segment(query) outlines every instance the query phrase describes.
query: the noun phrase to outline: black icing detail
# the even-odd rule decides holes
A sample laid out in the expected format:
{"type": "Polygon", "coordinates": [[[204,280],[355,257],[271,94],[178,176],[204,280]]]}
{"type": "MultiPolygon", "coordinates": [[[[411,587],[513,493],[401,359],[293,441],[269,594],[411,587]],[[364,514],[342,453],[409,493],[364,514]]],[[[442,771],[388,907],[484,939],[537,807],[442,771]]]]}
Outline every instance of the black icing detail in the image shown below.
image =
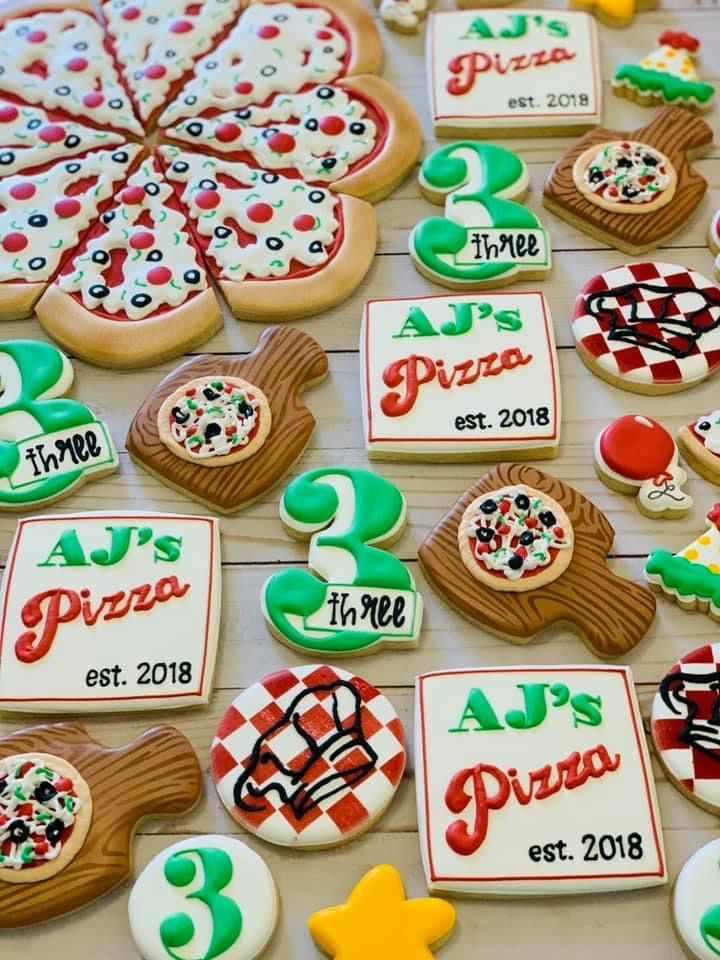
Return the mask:
{"type": "Polygon", "coordinates": [[[183,279],[185,283],[192,284],[198,284],[201,280],[201,272],[197,269],[189,269],[184,272],[183,279]]]}
{"type": "Polygon", "coordinates": [[[57,795],[57,790],[49,780],[42,780],[36,787],[33,794],[36,801],[42,804],[48,803],[51,800],[57,795]]]}
{"type": "Polygon", "coordinates": [[[187,423],[190,419],[190,411],[183,411],[180,407],[176,406],[172,408],[171,413],[173,420],[177,423],[181,425],[187,423]]]}
{"type": "Polygon", "coordinates": [[[106,224],[110,223],[115,219],[116,213],[110,210],[103,213],[102,218],[102,222],[106,224]]]}
{"type": "Polygon", "coordinates": [[[698,421],[695,427],[695,430],[701,432],[706,432],[712,429],[712,424],[710,420],[706,419],[703,419],[698,421]]]}
{"type": "Polygon", "coordinates": [[[496,512],[498,508],[497,502],[493,498],[488,498],[480,504],[480,510],[484,515],[489,516],[496,512]]]}
{"type": "Polygon", "coordinates": [[[28,264],[31,270],[35,271],[40,270],[44,268],[46,264],[46,258],[39,256],[30,259],[28,264]]]}
{"type": "Polygon", "coordinates": [[[131,305],[138,308],[143,308],[150,305],[152,301],[152,299],[149,295],[144,293],[136,294],[131,298],[131,305]]]}
{"type": "Polygon", "coordinates": [[[318,119],[314,118],[310,118],[304,124],[305,128],[313,132],[317,131],[319,127],[318,119]]]}
{"type": "Polygon", "coordinates": [[[314,254],[323,252],[324,248],[322,242],[318,240],[315,240],[310,243],[308,248],[310,253],[314,254]]]}
{"type": "Polygon", "coordinates": [[[160,191],[160,187],[157,183],[153,182],[149,182],[143,186],[145,191],[149,196],[157,196],[160,191]]]}
{"type": "Polygon", "coordinates": [[[637,281],[603,291],[597,291],[585,296],[585,310],[601,324],[608,340],[645,347],[681,360],[691,355],[704,335],[720,326],[720,290],[714,287],[702,289],[692,285],[663,285],[637,281]],[[684,295],[691,295],[694,302],[701,301],[702,305],[692,310],[681,310],[677,300],[684,295]],[[653,314],[649,317],[646,304],[649,298],[653,303],[653,314]]]}
{"type": "Polygon", "coordinates": [[[218,66],[218,61],[214,60],[211,60],[206,62],[205,67],[206,70],[211,70],[209,71],[215,70],[218,66]]]}
{"type": "Polygon", "coordinates": [[[279,132],[277,128],[270,127],[272,128],[265,128],[261,134],[263,138],[268,139],[275,134],[279,132]]]}
{"type": "Polygon", "coordinates": [[[148,253],[146,257],[146,261],[151,262],[160,262],[163,258],[163,254],[161,250],[157,249],[153,249],[148,253]]]}
{"type": "Polygon", "coordinates": [[[172,166],[172,170],[177,173],[183,173],[187,172],[189,168],[189,164],[185,161],[175,161],[172,166]]]}
{"type": "Polygon", "coordinates": [[[210,178],[204,178],[199,181],[199,188],[206,190],[217,190],[218,185],[216,181],[210,178]]]}
{"type": "Polygon", "coordinates": [[[106,285],[102,284],[93,284],[88,291],[91,296],[99,300],[103,299],[109,295],[110,291],[106,285]]]}
{"type": "Polygon", "coordinates": [[[550,528],[556,525],[557,519],[554,513],[549,509],[538,512],[538,519],[543,526],[547,528],[550,528]]]}
{"type": "Polygon", "coordinates": [[[268,248],[273,251],[277,251],[281,250],[284,246],[284,242],[278,237],[268,237],[265,242],[268,248]]]}
{"type": "Polygon", "coordinates": [[[215,237],[221,239],[225,239],[229,237],[232,233],[231,228],[223,225],[219,225],[215,227],[214,232],[215,237]]]}
{"type": "Polygon", "coordinates": [[[260,71],[261,76],[268,77],[273,76],[277,72],[277,68],[271,65],[267,65],[262,67],[260,71]]]}
{"type": "Polygon", "coordinates": [[[355,121],[349,125],[349,131],[351,134],[361,136],[365,134],[367,129],[365,122],[355,121]]]}
{"type": "Polygon", "coordinates": [[[13,163],[15,158],[14,151],[7,150],[0,152],[0,165],[9,165],[13,163]]]}
{"type": "Polygon", "coordinates": [[[83,41],[77,41],[73,46],[74,49],[79,52],[83,52],[87,50],[88,46],[87,42],[83,41]]]}
{"type": "Polygon", "coordinates": [[[52,846],[56,846],[60,841],[66,826],[61,819],[54,819],[47,825],[45,833],[46,839],[52,846]]]}
{"type": "Polygon", "coordinates": [[[276,803],[268,804],[266,797],[273,793],[288,806],[297,820],[301,820],[333,796],[345,794],[377,768],[378,756],[365,734],[363,727],[363,707],[360,690],[348,680],[337,679],[330,682],[309,687],[296,696],[276,722],[257,738],[233,789],[234,802],[242,810],[249,812],[275,811],[276,803]],[[321,736],[303,724],[303,716],[319,697],[333,718],[335,726],[321,736]],[[274,744],[284,742],[281,733],[287,729],[306,745],[303,764],[286,762],[276,754],[274,744]],[[340,696],[345,701],[349,698],[353,706],[352,713],[340,708],[340,696]],[[341,753],[348,762],[339,771],[333,764],[341,753]],[[262,771],[262,776],[255,781],[257,770],[262,771]]]}
{"type": "Polygon", "coordinates": [[[30,829],[28,824],[23,820],[19,818],[10,822],[6,829],[9,835],[9,839],[14,843],[22,843],[26,841],[30,834],[30,829]]]}
{"type": "Polygon", "coordinates": [[[204,437],[207,443],[211,443],[214,438],[220,436],[222,433],[222,427],[216,421],[210,421],[205,428],[204,437]]]}
{"type": "Polygon", "coordinates": [[[186,129],[188,134],[192,136],[196,137],[201,135],[203,131],[203,124],[198,121],[193,121],[187,125],[186,129]]]}
{"type": "Polygon", "coordinates": [[[221,394],[213,389],[211,386],[205,386],[202,391],[202,395],[207,401],[211,402],[219,398],[221,394]]]}
{"type": "Polygon", "coordinates": [[[308,200],[312,203],[321,203],[325,199],[326,195],[325,191],[315,189],[308,192],[308,200]]]}
{"type": "Polygon", "coordinates": [[[71,88],[66,85],[61,85],[56,87],[54,91],[58,96],[69,96],[71,92],[71,88]]]}
{"type": "Polygon", "coordinates": [[[138,81],[142,78],[144,74],[143,70],[136,70],[133,74],[133,79],[137,81],[138,81]]]}
{"type": "Polygon", "coordinates": [[[676,736],[680,744],[684,744],[698,751],[715,763],[720,762],[720,671],[704,672],[694,672],[689,664],[687,669],[673,670],[664,677],[659,686],[658,693],[665,705],[678,717],[684,717],[684,722],[676,736]],[[689,684],[693,689],[686,689],[689,684]]]}
{"type": "Polygon", "coordinates": [[[477,540],[482,543],[489,543],[495,538],[495,530],[491,527],[478,527],[474,532],[477,540]]]}
{"type": "MultiPolygon", "coordinates": [[[[335,91],[331,87],[325,86],[319,88],[316,93],[317,97],[321,100],[328,100],[332,99],[335,95],[335,91]]],[[[332,48],[326,48],[327,52],[331,52],[332,48]]]]}
{"type": "Polygon", "coordinates": [[[197,102],[197,95],[189,95],[184,98],[184,104],[192,106],[197,102]]]}
{"type": "Polygon", "coordinates": [[[30,131],[36,129],[40,127],[43,121],[39,118],[33,118],[27,123],[27,127],[30,131]]]}
{"type": "Polygon", "coordinates": [[[81,143],[81,139],[78,135],[74,134],[69,134],[66,138],[63,145],[67,148],[72,149],[76,147],[81,143]]]}
{"type": "Polygon", "coordinates": [[[514,503],[517,509],[524,512],[530,508],[530,498],[526,494],[522,493],[518,493],[514,499],[514,503]]]}
{"type": "Polygon", "coordinates": [[[48,217],[43,214],[33,214],[28,218],[28,222],[29,226],[36,228],[42,228],[48,225],[48,217]]]}
{"type": "Polygon", "coordinates": [[[74,174],[81,170],[81,164],[77,162],[71,162],[66,164],[65,165],[65,169],[67,173],[74,174]]]}
{"type": "Polygon", "coordinates": [[[164,54],[166,58],[171,59],[175,58],[177,55],[176,51],[175,51],[171,49],[167,49],[164,54]]]}
{"type": "Polygon", "coordinates": [[[276,183],[280,178],[278,174],[273,173],[269,172],[264,172],[261,177],[262,181],[269,184],[276,183]]]}
{"type": "Polygon", "coordinates": [[[120,163],[124,163],[128,161],[128,155],[126,151],[117,151],[112,154],[113,161],[120,163]]]}
{"type": "Polygon", "coordinates": [[[92,262],[102,265],[106,265],[110,262],[111,258],[110,254],[104,250],[98,249],[93,252],[91,256],[92,262]]]}
{"type": "Polygon", "coordinates": [[[159,22],[159,18],[154,15],[150,15],[152,16],[148,16],[146,22],[151,25],[155,25],[159,22]]]}
{"type": "Polygon", "coordinates": [[[288,14],[276,14],[272,19],[276,22],[285,22],[289,19],[287,15],[288,14]]]}
{"type": "Polygon", "coordinates": [[[123,108],[123,101],[118,98],[114,98],[108,101],[108,106],[112,109],[117,110],[123,108]]]}
{"type": "Polygon", "coordinates": [[[250,120],[252,115],[251,109],[245,108],[246,109],[239,110],[235,112],[235,117],[241,121],[250,120]]]}
{"type": "Polygon", "coordinates": [[[321,167],[325,170],[331,170],[335,167],[337,163],[337,159],[334,157],[323,157],[321,161],[321,167]]]}

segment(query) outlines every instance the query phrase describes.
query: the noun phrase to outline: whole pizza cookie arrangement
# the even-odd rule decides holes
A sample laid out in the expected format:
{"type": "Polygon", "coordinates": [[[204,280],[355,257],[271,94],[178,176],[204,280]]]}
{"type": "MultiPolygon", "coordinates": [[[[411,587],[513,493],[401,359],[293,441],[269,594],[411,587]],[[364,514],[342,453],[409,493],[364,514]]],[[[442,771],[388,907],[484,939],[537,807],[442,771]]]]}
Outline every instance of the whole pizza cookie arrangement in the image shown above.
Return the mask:
{"type": "Polygon", "coordinates": [[[397,91],[375,75],[382,53],[378,33],[367,11],[353,0],[310,4],[216,0],[190,5],[145,1],[103,0],[100,18],[92,6],[80,0],[77,6],[27,5],[0,20],[0,160],[3,168],[0,180],[0,317],[8,319],[27,317],[38,301],[38,317],[50,336],[85,359],[110,367],[140,367],[186,352],[208,339],[221,325],[220,306],[210,282],[214,278],[238,317],[266,321],[315,314],[344,300],[367,273],[376,247],[375,216],[370,204],[395,188],[413,164],[420,145],[420,128],[411,107],[397,91]],[[149,152],[126,138],[152,134],[157,124],[160,147],[149,152]]]}
{"type": "Polygon", "coordinates": [[[425,960],[487,958],[632,955],[720,958],[720,841],[709,818],[720,816],[720,538],[720,398],[720,210],[704,196],[717,187],[717,11],[649,0],[572,0],[547,8],[493,0],[0,0],[0,837],[0,932],[7,957],[123,956],[123,960],[425,960]],[[587,896],[562,927],[533,898],[587,896]]]}

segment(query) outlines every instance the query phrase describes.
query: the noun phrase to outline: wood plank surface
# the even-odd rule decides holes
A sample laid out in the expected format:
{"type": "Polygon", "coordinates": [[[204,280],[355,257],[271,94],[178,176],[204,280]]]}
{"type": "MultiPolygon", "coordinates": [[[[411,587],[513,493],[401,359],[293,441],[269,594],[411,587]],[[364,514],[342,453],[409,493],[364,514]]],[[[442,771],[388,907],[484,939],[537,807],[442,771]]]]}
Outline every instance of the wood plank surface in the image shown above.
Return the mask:
{"type": "MultiPolygon", "coordinates": [[[[210,831],[242,836],[265,857],[277,880],[283,905],[278,934],[266,955],[269,960],[312,960],[321,956],[307,934],[306,919],[316,909],[342,901],[366,869],[385,861],[401,869],[411,896],[424,895],[418,844],[412,762],[390,811],[370,834],[330,852],[289,853],[246,836],[223,810],[208,774],[209,746],[219,718],[238,691],[272,669],[301,662],[302,658],[270,637],[258,605],[263,582],[280,567],[306,563],[306,547],[285,536],[277,512],[282,485],[243,513],[221,519],[223,562],[223,617],[214,697],[208,709],[87,718],[89,732],[105,743],[120,744],[159,719],[175,724],[191,739],[204,771],[205,795],[193,814],[175,821],[146,821],[133,844],[136,871],[165,846],[186,835],[210,831]]],[[[542,184],[554,159],[573,141],[564,137],[509,141],[530,165],[530,204],[553,236],[553,272],[542,286],[552,310],[558,344],[563,396],[562,442],[557,460],[538,465],[575,486],[607,514],[616,531],[610,569],[640,583],[645,554],[656,545],[678,550],[703,529],[705,513],[720,491],[688,470],[695,507],[682,521],[659,522],[643,518],[630,498],[610,492],[594,475],[591,444],[603,423],[627,411],[657,416],[672,430],[720,404],[720,378],[667,398],[639,397],[610,387],[585,370],[573,348],[569,319],[578,287],[591,275],[628,259],[568,226],[541,207],[542,184]]],[[[504,902],[457,901],[459,924],[450,941],[437,953],[442,960],[521,959],[529,955],[556,960],[600,960],[610,956],[630,960],[680,960],[683,954],[673,935],[668,908],[669,886],[633,893],[504,902]]],[[[454,613],[425,581],[415,558],[419,542],[484,468],[477,465],[374,463],[372,468],[395,481],[407,496],[409,525],[394,551],[409,564],[427,606],[419,649],[378,654],[353,661],[353,668],[384,690],[396,706],[412,743],[413,677],[420,672],[447,667],[596,662],[578,638],[565,629],[552,629],[528,646],[514,646],[483,631],[454,613]]],[[[407,236],[415,222],[438,210],[420,196],[415,172],[377,207],[381,238],[373,267],[361,287],[340,307],[295,325],[315,337],[329,353],[330,376],[304,398],[319,422],[309,448],[292,473],[335,463],[367,467],[359,412],[358,329],[365,299],[442,292],[415,272],[407,252],[407,236]]],[[[76,394],[107,421],[122,455],[119,473],[85,487],[61,504],[59,510],[140,509],[197,513],[198,505],[145,474],[122,449],[129,422],[146,395],[180,360],[137,372],[110,372],[76,361],[76,394]]],[[[720,85],[720,4],[715,0],[660,0],[661,9],[641,14],[628,30],[599,29],[605,85],[604,126],[631,129],[647,122],[652,112],[611,95],[609,80],[616,62],[637,60],[651,50],[662,29],[684,29],[702,38],[702,78],[720,85]]],[[[137,957],[127,923],[128,883],[76,914],[30,930],[0,933],[0,955],[36,960],[84,957],[127,960],[137,957]]],[[[629,657],[645,717],[655,686],[670,663],[692,648],[718,639],[718,626],[701,614],[687,614],[661,599],[650,633],[629,657]]],[[[718,834],[718,819],[689,803],[671,786],[653,760],[671,879],[694,850],[718,834]]],[[[712,258],[704,243],[710,215],[720,206],[720,124],[717,104],[707,117],[716,134],[715,147],[696,165],[711,186],[698,212],[668,246],[653,255],[712,275],[712,258]]],[[[386,50],[383,76],[410,98],[421,118],[425,135],[423,155],[434,146],[429,115],[423,52],[424,25],[416,36],[399,36],[380,26],[386,50]]],[[[198,353],[249,353],[263,327],[227,317],[224,328],[198,353]]],[[[36,320],[0,323],[0,339],[46,337],[36,320]]],[[[0,514],[0,561],[4,562],[17,518],[0,514]]],[[[25,724],[17,718],[0,720],[0,733],[25,724]]],[[[451,9],[451,0],[438,0],[437,7],[451,9]]],[[[515,289],[537,289],[539,284],[519,284],[515,289]]],[[[527,6],[560,6],[540,0],[527,6]]]]}

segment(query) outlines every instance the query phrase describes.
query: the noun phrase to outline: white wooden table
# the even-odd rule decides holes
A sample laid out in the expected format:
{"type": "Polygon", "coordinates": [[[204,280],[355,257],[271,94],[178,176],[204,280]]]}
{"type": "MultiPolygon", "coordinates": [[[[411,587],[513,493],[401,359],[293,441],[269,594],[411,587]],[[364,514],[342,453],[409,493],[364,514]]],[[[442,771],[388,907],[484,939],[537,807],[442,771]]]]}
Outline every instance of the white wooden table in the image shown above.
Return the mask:
{"type": "MultiPolygon", "coordinates": [[[[655,545],[678,550],[704,528],[704,515],[720,492],[692,473],[688,487],[697,505],[683,521],[661,522],[643,519],[630,498],[610,492],[594,475],[591,445],[602,424],[625,412],[655,415],[673,430],[720,404],[720,377],[668,398],[638,397],[605,384],[584,369],[574,350],[568,317],[577,289],[590,275],[625,262],[625,255],[602,247],[545,211],[539,198],[550,164],[572,141],[558,138],[509,141],[530,165],[530,203],[552,235],[555,265],[544,287],[554,315],[562,381],[564,418],[559,458],[542,466],[578,488],[605,512],[617,531],[610,565],[616,572],[640,581],[645,556],[655,545]]],[[[182,835],[211,832],[241,835],[241,829],[223,810],[207,772],[211,739],[219,718],[240,689],[271,670],[298,663],[302,659],[270,637],[259,609],[260,585],[281,566],[306,563],[306,546],[288,540],[277,517],[280,488],[240,515],[222,519],[224,578],[223,616],[215,694],[208,709],[86,719],[90,734],[111,745],[124,742],[159,720],[176,724],[192,741],[205,772],[205,795],[194,813],[178,821],[146,821],[133,843],[136,872],[155,854],[182,835]]],[[[437,954],[443,960],[525,960],[529,955],[565,960],[681,958],[667,911],[670,886],[632,893],[505,902],[457,901],[458,923],[451,940],[437,954]]],[[[398,709],[411,742],[414,675],[432,669],[478,665],[588,663],[594,659],[573,633],[553,628],[530,646],[518,647],[483,632],[452,612],[425,582],[416,562],[417,547],[433,524],[484,469],[477,465],[417,465],[397,463],[373,467],[400,485],[409,503],[409,526],[394,551],[409,563],[427,604],[424,627],[418,650],[376,654],[353,662],[354,669],[384,690],[398,709]]],[[[407,252],[407,232],[420,219],[437,211],[419,195],[415,174],[378,206],[380,241],[374,264],[364,283],[343,306],[298,325],[318,339],[330,356],[330,377],[305,397],[319,425],[295,472],[337,463],[367,467],[360,416],[357,347],[364,299],[442,292],[415,272],[407,252]]],[[[313,910],[343,901],[363,872],[377,863],[391,862],[402,871],[410,895],[424,895],[411,767],[389,812],[369,835],[329,852],[293,853],[249,839],[268,861],[279,887],[283,914],[267,960],[307,960],[320,957],[307,932],[306,919],[313,910]]],[[[612,96],[609,82],[615,63],[636,60],[652,49],[661,30],[682,28],[702,39],[702,79],[720,82],[720,3],[661,0],[664,9],[642,15],[625,31],[600,28],[605,96],[604,125],[620,129],[641,126],[652,112],[612,96]]],[[[40,960],[76,957],[128,960],[137,956],[126,921],[129,882],[79,913],[39,927],[0,934],[0,956],[40,960]]],[[[648,635],[629,658],[645,715],[653,690],[667,667],[688,650],[717,639],[719,627],[702,614],[688,614],[660,599],[657,617],[648,635]]],[[[196,513],[197,505],[144,474],[121,449],[119,473],[86,486],[55,509],[70,511],[128,508],[196,513]]],[[[106,420],[120,449],[139,401],[178,361],[137,372],[110,372],[76,361],[76,393],[106,420]]],[[[718,834],[719,821],[682,798],[655,767],[671,881],[691,852],[718,834]]],[[[708,116],[719,143],[697,166],[711,187],[697,215],[659,256],[712,275],[712,259],[704,241],[711,213],[720,205],[720,104],[708,116]]],[[[384,76],[410,98],[421,116],[426,136],[424,154],[434,146],[428,112],[423,51],[424,29],[411,38],[382,29],[386,50],[384,76]]],[[[225,327],[201,352],[248,352],[263,328],[227,317],[225,327]]],[[[45,337],[36,320],[0,323],[0,338],[45,337]]],[[[13,515],[0,515],[0,556],[4,559],[16,524],[13,515]]],[[[25,724],[12,719],[0,722],[5,733],[25,724]]],[[[537,0],[531,6],[557,6],[537,0]]]]}

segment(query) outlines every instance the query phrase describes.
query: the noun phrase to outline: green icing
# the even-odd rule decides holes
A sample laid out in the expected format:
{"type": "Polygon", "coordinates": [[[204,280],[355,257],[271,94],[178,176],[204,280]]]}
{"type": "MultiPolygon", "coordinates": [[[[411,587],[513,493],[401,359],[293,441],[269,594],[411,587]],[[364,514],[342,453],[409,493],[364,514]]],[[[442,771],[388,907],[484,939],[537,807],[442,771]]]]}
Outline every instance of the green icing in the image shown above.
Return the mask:
{"type": "Polygon", "coordinates": [[[705,566],[693,562],[683,557],[677,556],[665,550],[659,549],[652,552],[648,558],[645,569],[647,574],[660,576],[664,586],[676,590],[684,597],[694,596],[711,601],[714,606],[720,608],[720,574],[714,573],[705,566]]]}
{"type": "Polygon", "coordinates": [[[662,71],[645,68],[635,64],[623,64],[618,67],[615,73],[615,81],[621,81],[626,80],[634,87],[643,92],[658,92],[662,94],[664,99],[669,102],[694,99],[699,103],[707,103],[714,94],[714,87],[710,84],[698,81],[689,81],[662,71]]]}
{"type": "MultiPolygon", "coordinates": [[[[389,533],[397,528],[405,508],[404,496],[392,483],[366,470],[341,467],[328,467],[310,471],[296,478],[286,489],[282,501],[286,522],[301,532],[309,527],[320,530],[312,535],[314,553],[321,557],[324,547],[333,552],[341,551],[352,556],[356,573],[351,584],[338,585],[339,591],[344,586],[373,588],[414,592],[414,583],[405,565],[392,554],[370,544],[388,539],[389,533]],[[334,529],[340,503],[336,489],[325,481],[331,477],[345,477],[351,482],[354,499],[354,508],[349,523],[334,529]],[[332,529],[321,532],[332,524],[332,529]]],[[[307,651],[349,652],[363,650],[375,644],[384,635],[382,631],[350,626],[321,636],[290,621],[292,617],[306,620],[322,608],[332,586],[304,570],[288,569],[272,576],[265,585],[263,599],[265,613],[276,632],[293,644],[307,651]]]]}
{"type": "Polygon", "coordinates": [[[720,941],[720,905],[716,904],[707,909],[703,914],[700,920],[700,932],[703,940],[709,949],[716,955],[720,956],[720,946],[711,942],[711,938],[716,941],[720,941]]]}
{"type": "MultiPolygon", "coordinates": [[[[472,281],[488,281],[517,269],[518,263],[503,260],[474,263],[452,263],[445,259],[459,253],[467,244],[471,233],[480,230],[543,230],[541,223],[531,210],[521,204],[497,195],[512,190],[525,176],[525,164],[517,155],[497,145],[472,141],[462,141],[435,150],[422,164],[421,175],[428,187],[446,195],[445,216],[429,218],[419,223],[412,233],[410,242],[412,255],[427,268],[445,278],[472,281]],[[465,203],[479,203],[484,207],[491,226],[465,226],[453,219],[453,207],[465,203]],[[472,171],[465,159],[459,152],[471,150],[477,159],[472,171]]],[[[549,251],[550,243],[546,236],[546,245],[549,251]]]]}

